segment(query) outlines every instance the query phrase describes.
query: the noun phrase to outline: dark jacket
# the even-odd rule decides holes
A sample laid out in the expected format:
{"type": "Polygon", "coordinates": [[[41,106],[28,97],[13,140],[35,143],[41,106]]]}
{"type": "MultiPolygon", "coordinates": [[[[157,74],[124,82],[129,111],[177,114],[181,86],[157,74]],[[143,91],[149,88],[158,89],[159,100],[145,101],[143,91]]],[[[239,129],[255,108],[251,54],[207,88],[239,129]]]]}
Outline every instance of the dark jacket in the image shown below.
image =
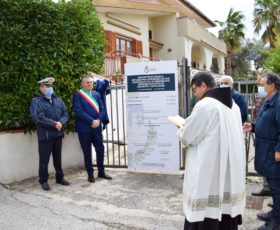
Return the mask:
{"type": "Polygon", "coordinates": [[[30,112],[32,119],[35,123],[37,127],[37,131],[38,139],[40,142],[64,137],[64,131],[63,127],[59,132],[55,127],[55,122],[59,121],[64,127],[69,118],[68,113],[65,106],[63,102],[58,96],[52,95],[51,102],[43,95],[33,99],[30,106],[30,112]]]}
{"type": "Polygon", "coordinates": [[[247,121],[247,106],[246,99],[242,94],[237,91],[233,89],[232,92],[232,97],[236,104],[239,106],[241,114],[242,123],[245,123],[243,122],[247,121]]]}
{"type": "Polygon", "coordinates": [[[109,119],[107,111],[106,102],[106,95],[110,94],[110,89],[108,89],[109,83],[109,81],[105,79],[106,80],[99,80],[95,81],[96,89],[95,89],[99,94],[105,110],[104,118],[102,124],[103,122],[104,128],[109,123],[109,119]]]}
{"type": "Polygon", "coordinates": [[[280,151],[280,93],[278,92],[269,100],[265,101],[257,119],[256,123],[253,127],[253,131],[255,131],[255,137],[256,135],[255,144],[255,168],[258,173],[268,178],[280,177],[280,162],[275,162],[275,151],[280,151]]]}
{"type": "Polygon", "coordinates": [[[92,128],[91,125],[92,125],[92,121],[95,120],[99,119],[102,123],[106,121],[107,118],[105,109],[101,100],[99,93],[92,91],[92,95],[99,105],[99,113],[97,113],[91,105],[81,96],[79,92],[76,92],[73,96],[73,103],[75,114],[76,123],[75,124],[76,132],[83,133],[97,132],[101,132],[102,131],[101,127],[96,128],[92,128]]]}

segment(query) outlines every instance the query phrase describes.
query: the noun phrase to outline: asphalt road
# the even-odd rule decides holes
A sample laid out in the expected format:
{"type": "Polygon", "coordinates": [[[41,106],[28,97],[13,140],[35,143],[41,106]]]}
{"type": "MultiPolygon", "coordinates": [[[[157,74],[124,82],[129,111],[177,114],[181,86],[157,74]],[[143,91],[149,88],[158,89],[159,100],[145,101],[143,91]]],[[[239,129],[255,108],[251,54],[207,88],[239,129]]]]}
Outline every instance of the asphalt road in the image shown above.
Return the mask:
{"type": "MultiPolygon", "coordinates": [[[[173,174],[161,174],[157,172],[149,173],[132,171],[125,169],[111,169],[107,171],[114,179],[110,181],[98,178],[94,184],[87,183],[86,172],[82,169],[73,169],[65,171],[66,178],[72,184],[68,187],[56,184],[52,175],[49,181],[51,187],[51,191],[43,191],[38,183],[37,178],[30,179],[25,181],[7,186],[0,185],[0,230],[24,230],[65,229],[69,230],[118,229],[124,230],[131,229],[150,229],[169,230],[183,229],[184,217],[182,210],[182,184],[181,173],[173,174]]],[[[243,224],[239,229],[253,230],[264,223],[256,219],[256,214],[261,211],[247,208],[243,218],[243,224]]],[[[258,191],[261,187],[261,182],[259,177],[253,177],[247,179],[247,196],[253,191],[258,191]]],[[[266,205],[272,198],[265,198],[263,209],[265,211],[270,210],[266,205]]]]}

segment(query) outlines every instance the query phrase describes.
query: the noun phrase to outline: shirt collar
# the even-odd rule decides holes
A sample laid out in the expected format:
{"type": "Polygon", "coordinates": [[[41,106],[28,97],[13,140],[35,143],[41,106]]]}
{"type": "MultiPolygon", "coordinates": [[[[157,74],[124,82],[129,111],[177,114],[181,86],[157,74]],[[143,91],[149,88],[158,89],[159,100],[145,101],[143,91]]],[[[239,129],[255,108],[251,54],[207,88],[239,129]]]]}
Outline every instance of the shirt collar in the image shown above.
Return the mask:
{"type": "Polygon", "coordinates": [[[267,101],[268,101],[272,99],[277,92],[278,91],[275,92],[269,97],[264,100],[267,101]]]}

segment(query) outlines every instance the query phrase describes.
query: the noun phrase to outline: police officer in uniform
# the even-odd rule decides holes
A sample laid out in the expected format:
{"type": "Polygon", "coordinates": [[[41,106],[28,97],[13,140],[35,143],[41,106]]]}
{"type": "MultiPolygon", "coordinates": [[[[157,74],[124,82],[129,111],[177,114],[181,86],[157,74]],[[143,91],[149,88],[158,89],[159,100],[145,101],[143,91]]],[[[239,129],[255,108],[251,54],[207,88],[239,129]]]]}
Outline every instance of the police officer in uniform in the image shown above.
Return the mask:
{"type": "Polygon", "coordinates": [[[96,153],[98,173],[98,178],[108,179],[112,179],[112,177],[105,173],[104,166],[104,147],[102,135],[102,125],[106,125],[108,122],[108,118],[107,114],[100,97],[99,93],[93,91],[93,78],[89,76],[85,76],[82,80],[81,86],[82,86],[81,90],[80,90],[73,95],[73,104],[75,112],[76,124],[75,123],[76,131],[78,134],[80,144],[83,150],[85,167],[87,171],[88,177],[88,182],[92,183],[96,182],[95,181],[94,173],[92,165],[92,156],[91,145],[93,145],[95,149],[96,153]]]}
{"type": "Polygon", "coordinates": [[[64,104],[62,100],[54,94],[53,90],[53,86],[54,78],[46,78],[39,81],[40,85],[40,91],[41,95],[33,99],[30,106],[30,111],[32,119],[36,125],[37,129],[38,142],[39,154],[39,182],[41,185],[43,190],[50,190],[50,187],[48,183],[48,165],[51,153],[53,157],[53,162],[56,173],[56,183],[66,186],[68,186],[69,182],[65,180],[62,168],[61,161],[62,138],[64,137],[64,127],[69,118],[68,113],[64,104]]]}

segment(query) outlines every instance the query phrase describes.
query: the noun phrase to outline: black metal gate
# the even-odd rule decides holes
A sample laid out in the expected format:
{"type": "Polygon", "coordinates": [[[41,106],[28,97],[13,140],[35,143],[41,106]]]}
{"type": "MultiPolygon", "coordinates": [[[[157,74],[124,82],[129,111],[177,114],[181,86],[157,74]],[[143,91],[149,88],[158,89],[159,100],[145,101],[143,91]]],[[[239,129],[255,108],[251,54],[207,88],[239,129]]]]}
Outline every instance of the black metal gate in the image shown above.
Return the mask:
{"type": "Polygon", "coordinates": [[[126,112],[125,91],[125,85],[110,85],[110,93],[106,97],[106,105],[110,121],[103,133],[104,144],[105,148],[104,165],[110,167],[119,167],[117,168],[127,167],[127,148],[126,125],[126,112]]]}

